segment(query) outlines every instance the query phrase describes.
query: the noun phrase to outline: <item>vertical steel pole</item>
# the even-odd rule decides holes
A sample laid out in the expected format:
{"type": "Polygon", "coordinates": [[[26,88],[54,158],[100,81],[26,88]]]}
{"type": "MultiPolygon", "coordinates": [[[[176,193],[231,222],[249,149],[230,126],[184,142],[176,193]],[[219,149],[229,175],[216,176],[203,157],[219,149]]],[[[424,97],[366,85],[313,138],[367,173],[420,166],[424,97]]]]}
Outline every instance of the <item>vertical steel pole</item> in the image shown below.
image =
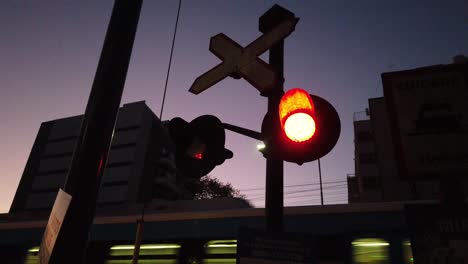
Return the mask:
{"type": "MultiPolygon", "coordinates": [[[[266,158],[266,184],[265,207],[267,231],[279,232],[283,231],[283,216],[284,198],[283,200],[284,172],[283,161],[278,159],[270,158],[266,158]]],[[[284,42],[282,39],[269,50],[269,64],[276,69],[280,81],[275,90],[268,97],[268,112],[272,113],[278,113],[278,106],[283,93],[283,77],[284,73],[283,69],[284,63],[284,42]]],[[[280,133],[279,119],[278,114],[274,114],[274,118],[275,122],[273,122],[273,135],[280,133]]]]}
{"type": "Polygon", "coordinates": [[[135,239],[134,250],[132,260],[132,264],[138,264],[140,249],[141,243],[143,238],[144,230],[144,220],[143,218],[137,221],[136,239],[135,237],[135,239]]]}
{"type": "Polygon", "coordinates": [[[324,205],[323,192],[322,182],[321,167],[320,159],[318,159],[318,164],[319,176],[320,188],[321,204],[322,205],[324,205]]]}
{"type": "MultiPolygon", "coordinates": [[[[268,231],[273,232],[283,232],[283,208],[284,204],[283,197],[283,175],[284,173],[283,160],[267,157],[266,164],[266,183],[265,206],[266,226],[268,231]]],[[[277,71],[278,77],[278,82],[275,88],[270,91],[266,95],[268,98],[268,112],[272,119],[269,129],[269,135],[274,139],[278,139],[281,132],[281,128],[279,120],[278,108],[281,98],[284,93],[283,89],[284,79],[284,40],[280,40],[269,49],[269,64],[277,71]]],[[[268,32],[287,19],[295,19],[295,14],[278,5],[275,5],[262,15],[259,20],[259,30],[263,33],[268,32]]],[[[267,148],[278,149],[277,146],[267,146],[267,148]]],[[[271,140],[268,144],[275,144],[275,140],[271,140]]]]}
{"type": "Polygon", "coordinates": [[[80,133],[75,149],[71,167],[66,179],[65,191],[71,195],[72,199],[51,254],[49,263],[67,264],[79,264],[84,263],[89,231],[93,221],[100,185],[106,163],[123,91],[142,4],[142,0],[116,0],[112,12],[99,62],[85,112],[80,133]]]}

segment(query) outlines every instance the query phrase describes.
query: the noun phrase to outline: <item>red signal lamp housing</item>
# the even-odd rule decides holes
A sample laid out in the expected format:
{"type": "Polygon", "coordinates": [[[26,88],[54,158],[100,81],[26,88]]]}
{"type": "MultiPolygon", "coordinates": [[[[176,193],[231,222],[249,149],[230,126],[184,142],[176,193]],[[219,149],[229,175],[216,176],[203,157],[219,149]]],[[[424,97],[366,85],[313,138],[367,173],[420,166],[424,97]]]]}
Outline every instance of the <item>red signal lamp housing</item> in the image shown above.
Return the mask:
{"type": "Polygon", "coordinates": [[[318,96],[309,94],[301,88],[295,88],[286,92],[279,101],[277,110],[267,112],[262,123],[262,134],[266,147],[262,152],[266,158],[273,158],[296,163],[300,165],[304,163],[316,160],[328,154],[335,146],[339,138],[341,127],[339,116],[334,107],[326,100],[318,96]]]}
{"type": "Polygon", "coordinates": [[[225,131],[222,123],[217,117],[210,115],[204,115],[196,118],[190,122],[188,122],[178,117],[174,118],[169,122],[168,129],[170,136],[175,145],[175,158],[177,169],[183,177],[198,179],[206,175],[217,166],[222,164],[225,160],[233,157],[233,152],[225,148],[225,131]]]}
{"type": "Polygon", "coordinates": [[[288,139],[295,142],[303,142],[312,138],[316,131],[316,124],[314,119],[315,113],[314,105],[312,99],[308,93],[302,89],[298,88],[294,88],[285,93],[281,99],[279,106],[279,116],[282,130],[288,139]]]}

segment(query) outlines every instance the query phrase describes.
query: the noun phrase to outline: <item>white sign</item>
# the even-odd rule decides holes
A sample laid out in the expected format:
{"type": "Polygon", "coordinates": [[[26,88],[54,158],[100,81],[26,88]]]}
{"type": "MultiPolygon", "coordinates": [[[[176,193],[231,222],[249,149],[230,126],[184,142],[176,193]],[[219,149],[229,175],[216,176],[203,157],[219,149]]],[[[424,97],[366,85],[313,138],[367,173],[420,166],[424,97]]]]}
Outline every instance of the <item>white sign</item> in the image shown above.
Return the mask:
{"type": "Polygon", "coordinates": [[[224,61],[197,78],[192,85],[189,91],[195,94],[200,93],[228,76],[238,77],[243,77],[258,90],[262,93],[266,92],[274,87],[279,80],[276,72],[274,68],[259,58],[258,57],[279,41],[283,39],[293,32],[298,21],[296,17],[295,19],[287,20],[280,24],[272,30],[264,34],[244,48],[228,37],[221,33],[211,38],[210,43],[210,51],[224,61]]]}
{"type": "Polygon", "coordinates": [[[459,176],[465,177],[468,173],[468,103],[467,68],[462,69],[452,66],[443,66],[417,70],[383,74],[384,92],[389,112],[393,138],[396,148],[397,160],[402,178],[424,179],[459,176]]]}
{"type": "Polygon", "coordinates": [[[42,240],[40,247],[39,254],[39,263],[44,264],[49,263],[49,259],[52,251],[54,247],[56,240],[70,203],[72,198],[72,197],[61,189],[60,188],[58,193],[51,212],[42,240]]]}

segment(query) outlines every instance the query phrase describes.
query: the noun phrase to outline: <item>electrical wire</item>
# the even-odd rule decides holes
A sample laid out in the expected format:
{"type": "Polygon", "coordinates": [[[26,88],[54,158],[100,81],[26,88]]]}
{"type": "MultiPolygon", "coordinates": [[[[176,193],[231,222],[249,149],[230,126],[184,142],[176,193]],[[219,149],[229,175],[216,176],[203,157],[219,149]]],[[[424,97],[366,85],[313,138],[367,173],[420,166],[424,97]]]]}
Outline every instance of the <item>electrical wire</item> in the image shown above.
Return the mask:
{"type": "MultiPolygon", "coordinates": [[[[284,193],[285,199],[288,198],[285,196],[298,193],[312,192],[315,191],[320,191],[320,188],[317,188],[313,189],[299,190],[287,192],[284,193]]],[[[337,184],[339,185],[330,186],[326,186],[328,187],[322,189],[329,191],[329,190],[332,191],[335,189],[347,188],[346,184],[337,184]]],[[[248,197],[247,199],[249,200],[253,200],[262,199],[266,196],[262,195],[260,196],[248,197]]]]}
{"type": "MultiPolygon", "coordinates": [[[[299,190],[287,192],[284,193],[285,196],[292,194],[310,192],[315,191],[319,191],[320,189],[321,188],[318,188],[314,189],[299,190]]],[[[333,186],[330,186],[324,189],[328,191],[332,191],[336,189],[342,188],[346,188],[348,186],[344,185],[337,185],[333,186]]],[[[256,194],[256,195],[248,197],[251,199],[258,199],[266,197],[262,194],[256,194]]]]}
{"type": "MultiPolygon", "coordinates": [[[[345,201],[347,202],[348,199],[344,197],[336,197],[325,199],[327,198],[326,196],[324,197],[326,202],[330,202],[345,201]]],[[[307,199],[291,201],[287,202],[288,204],[293,203],[309,201],[316,201],[320,200],[320,197],[316,197],[318,198],[307,199]]]]}
{"type": "Polygon", "coordinates": [[[166,76],[165,85],[164,90],[163,97],[160,114],[159,119],[162,120],[162,114],[163,112],[166,95],[168,83],[170,72],[172,61],[173,53],[177,31],[179,18],[180,13],[181,5],[182,0],[179,0],[177,15],[176,19],[174,32],[172,42],[170,55],[167,73],[166,76]]]}
{"type": "MultiPolygon", "coordinates": [[[[285,188],[292,187],[310,186],[313,185],[318,185],[321,183],[306,183],[304,184],[286,185],[284,185],[285,188]]],[[[265,190],[265,187],[259,187],[259,188],[241,189],[238,190],[242,192],[245,191],[264,190],[265,190]]],[[[347,180],[342,180],[340,181],[326,182],[322,183],[323,185],[327,184],[331,184],[338,183],[347,182],[347,180]]]]}
{"type": "MultiPolygon", "coordinates": [[[[182,0],[179,0],[179,2],[176,19],[173,37],[172,42],[170,55],[168,67],[165,84],[164,91],[161,108],[159,119],[162,120],[162,115],[164,107],[165,100],[167,89],[170,72],[172,62],[173,52],[175,44],[175,40],[177,31],[179,18],[180,14],[181,4],[182,0]]],[[[137,219],[137,234],[135,240],[136,243],[138,239],[143,239],[138,237],[142,235],[138,233],[138,232],[142,232],[143,228],[145,213],[147,204],[146,200],[143,204],[141,211],[141,217],[138,221],[137,219]]],[[[140,249],[135,246],[134,251],[134,255],[132,261],[132,263],[137,263],[139,254],[137,253],[140,249]],[[136,253],[137,255],[135,256],[136,253]]]]}
{"type": "MultiPolygon", "coordinates": [[[[319,197],[319,194],[306,194],[302,195],[292,196],[285,197],[285,200],[295,198],[311,197],[315,197],[315,196],[319,197]]],[[[327,197],[339,196],[343,194],[339,193],[336,193],[334,194],[330,194],[324,195],[327,197]]]]}

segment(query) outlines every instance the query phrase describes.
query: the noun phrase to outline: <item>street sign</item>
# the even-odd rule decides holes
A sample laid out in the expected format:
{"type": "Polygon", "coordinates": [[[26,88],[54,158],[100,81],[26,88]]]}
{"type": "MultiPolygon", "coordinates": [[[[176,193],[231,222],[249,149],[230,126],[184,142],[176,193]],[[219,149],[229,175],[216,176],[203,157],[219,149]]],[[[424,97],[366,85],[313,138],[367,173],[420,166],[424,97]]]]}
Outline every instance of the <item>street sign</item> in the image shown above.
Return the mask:
{"type": "Polygon", "coordinates": [[[298,18],[286,20],[270,31],[264,34],[248,45],[244,48],[240,45],[222,33],[218,34],[211,38],[209,50],[224,62],[222,62],[197,78],[192,85],[189,91],[195,94],[198,94],[209,88],[223,79],[228,76],[238,78],[242,77],[257,89],[262,95],[270,90],[280,81],[274,68],[258,57],[279,41],[285,38],[294,31],[298,18]]]}
{"type": "Polygon", "coordinates": [[[415,264],[437,263],[441,264],[450,263],[459,263],[464,264],[468,263],[468,215],[466,210],[450,211],[449,209],[439,205],[423,204],[409,204],[405,206],[405,212],[411,239],[411,246],[415,264]]]}
{"type": "Polygon", "coordinates": [[[39,256],[39,263],[44,264],[49,263],[49,259],[52,251],[54,247],[56,240],[64,219],[70,203],[72,197],[61,189],[60,188],[50,214],[49,218],[42,240],[40,247],[39,256]]]}
{"type": "Polygon", "coordinates": [[[286,263],[303,264],[311,264],[315,263],[313,251],[313,242],[311,237],[304,234],[296,233],[287,233],[281,232],[275,233],[262,231],[262,230],[247,228],[239,229],[237,255],[237,263],[242,264],[256,264],[260,263],[269,264],[282,264],[286,263]]]}
{"type": "Polygon", "coordinates": [[[382,74],[384,93],[389,114],[393,142],[395,146],[398,169],[402,179],[410,179],[417,180],[434,179],[446,177],[466,177],[468,173],[468,149],[463,146],[468,146],[468,108],[466,104],[468,96],[468,65],[452,65],[440,65],[406,71],[386,73],[382,74]]]}

